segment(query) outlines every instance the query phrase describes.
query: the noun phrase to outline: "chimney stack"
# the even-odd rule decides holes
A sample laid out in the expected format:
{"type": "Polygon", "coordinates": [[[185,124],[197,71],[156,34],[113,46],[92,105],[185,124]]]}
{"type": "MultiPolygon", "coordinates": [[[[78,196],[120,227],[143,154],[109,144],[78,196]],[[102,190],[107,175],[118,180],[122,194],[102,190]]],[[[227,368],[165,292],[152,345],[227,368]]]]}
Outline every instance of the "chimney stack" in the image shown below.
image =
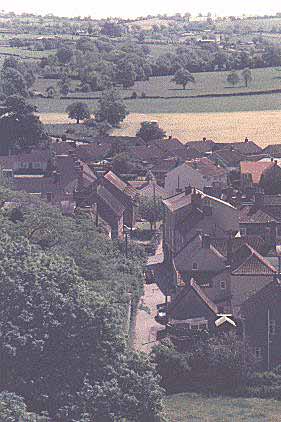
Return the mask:
{"type": "Polygon", "coordinates": [[[187,197],[190,193],[191,195],[192,190],[190,185],[188,186],[186,186],[185,189],[185,194],[187,197]]]}
{"type": "Polygon", "coordinates": [[[191,195],[191,203],[193,207],[200,207],[201,203],[201,197],[200,193],[196,193],[196,189],[194,187],[191,195]]]}
{"type": "Polygon", "coordinates": [[[210,249],[211,243],[211,239],[210,235],[206,234],[203,234],[202,237],[202,248],[205,249],[210,249]]]}
{"type": "Polygon", "coordinates": [[[245,143],[248,143],[249,141],[248,137],[245,138],[245,143]]]}

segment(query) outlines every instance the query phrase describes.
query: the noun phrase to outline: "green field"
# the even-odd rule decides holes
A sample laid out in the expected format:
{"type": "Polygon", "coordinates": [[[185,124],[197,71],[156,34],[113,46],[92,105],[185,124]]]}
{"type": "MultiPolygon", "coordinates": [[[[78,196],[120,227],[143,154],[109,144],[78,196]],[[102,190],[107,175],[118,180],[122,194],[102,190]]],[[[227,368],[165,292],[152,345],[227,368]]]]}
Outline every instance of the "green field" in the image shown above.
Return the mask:
{"type": "MultiPolygon", "coordinates": [[[[184,90],[171,81],[171,77],[153,77],[148,81],[139,81],[135,83],[134,87],[126,90],[121,89],[121,95],[124,97],[130,97],[133,91],[136,91],[139,97],[143,91],[147,96],[155,97],[160,96],[164,98],[151,99],[149,98],[143,99],[139,98],[135,100],[126,100],[129,111],[137,113],[188,113],[246,111],[281,110],[281,94],[271,94],[240,96],[216,97],[206,97],[196,98],[197,95],[227,94],[281,89],[281,68],[253,69],[253,81],[247,89],[242,83],[233,88],[228,85],[225,80],[228,72],[212,72],[195,74],[196,83],[190,85],[184,90]],[[182,98],[186,96],[190,98],[182,98]]],[[[40,112],[50,112],[59,113],[64,112],[68,104],[74,101],[73,99],[60,100],[61,99],[41,99],[33,99],[33,103],[37,105],[40,112]]],[[[56,86],[57,80],[50,80],[38,79],[33,88],[44,93],[48,86],[56,86]]],[[[70,93],[69,96],[90,97],[99,97],[101,92],[79,93],[70,93]]],[[[97,100],[85,100],[91,109],[93,110],[96,104],[97,100]]],[[[78,83],[74,81],[71,88],[74,90],[78,83]]]]}
{"type": "Polygon", "coordinates": [[[23,58],[26,58],[39,59],[43,57],[47,57],[51,54],[54,54],[54,50],[49,50],[39,51],[29,50],[25,48],[12,47],[0,46],[0,54],[5,55],[9,54],[13,55],[17,55],[23,58]]]}
{"type": "Polygon", "coordinates": [[[238,422],[242,421],[253,422],[267,422],[280,421],[281,417],[281,402],[273,400],[255,399],[213,397],[209,398],[194,394],[180,394],[171,396],[166,399],[166,410],[169,422],[203,421],[208,422],[238,422]]]}

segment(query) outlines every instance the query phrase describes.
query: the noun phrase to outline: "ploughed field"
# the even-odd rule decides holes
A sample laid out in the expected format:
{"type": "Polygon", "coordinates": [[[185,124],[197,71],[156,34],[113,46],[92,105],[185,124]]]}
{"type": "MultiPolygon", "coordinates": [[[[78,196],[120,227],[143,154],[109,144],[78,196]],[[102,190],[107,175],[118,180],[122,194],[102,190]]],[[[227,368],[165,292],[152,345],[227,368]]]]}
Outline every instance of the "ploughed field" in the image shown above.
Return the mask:
{"type": "Polygon", "coordinates": [[[205,421],[212,422],[239,422],[243,421],[252,422],[275,422],[280,421],[281,407],[281,402],[273,400],[240,398],[212,397],[208,398],[197,394],[184,393],[170,396],[166,399],[165,406],[169,422],[205,421]]]}
{"type": "MultiPolygon", "coordinates": [[[[134,136],[139,128],[142,121],[147,120],[157,120],[162,128],[166,130],[167,134],[178,138],[183,142],[190,140],[195,140],[202,139],[204,136],[218,142],[228,142],[242,141],[246,136],[264,148],[267,144],[281,143],[281,111],[263,111],[254,112],[250,112],[216,113],[163,113],[149,114],[131,113],[121,125],[120,129],[114,129],[113,134],[122,136],[127,135],[134,136]]],[[[65,113],[41,113],[41,118],[44,123],[69,123],[70,121],[65,113]]]]}

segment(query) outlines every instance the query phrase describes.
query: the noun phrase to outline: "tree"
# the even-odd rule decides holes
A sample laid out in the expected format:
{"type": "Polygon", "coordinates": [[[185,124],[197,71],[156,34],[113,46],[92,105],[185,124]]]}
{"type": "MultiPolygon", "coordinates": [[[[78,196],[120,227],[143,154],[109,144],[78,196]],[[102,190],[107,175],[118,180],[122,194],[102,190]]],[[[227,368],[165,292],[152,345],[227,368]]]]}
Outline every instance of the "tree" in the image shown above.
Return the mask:
{"type": "Polygon", "coordinates": [[[240,80],[239,76],[237,72],[232,72],[228,74],[227,78],[227,82],[233,85],[233,87],[238,84],[240,80]]]}
{"type": "Polygon", "coordinates": [[[23,149],[29,146],[37,145],[46,138],[43,125],[40,121],[38,116],[34,115],[36,107],[27,103],[24,98],[17,96],[9,96],[2,105],[0,112],[0,133],[2,154],[6,154],[17,149],[23,149]]]}
{"type": "Polygon", "coordinates": [[[146,121],[141,123],[141,127],[137,133],[136,132],[136,136],[141,138],[145,141],[148,142],[153,140],[157,140],[165,138],[166,134],[164,130],[160,128],[158,123],[156,122],[152,122],[146,121]]]}
{"type": "Polygon", "coordinates": [[[172,80],[173,81],[178,85],[182,85],[184,90],[186,87],[187,83],[191,82],[194,83],[195,81],[195,80],[192,74],[187,70],[183,68],[181,68],[177,70],[172,80]]]}
{"type": "Polygon", "coordinates": [[[63,64],[66,64],[70,62],[72,58],[73,54],[72,50],[68,48],[64,47],[58,49],[56,55],[59,62],[63,64]]]}
{"type": "Polygon", "coordinates": [[[4,94],[8,96],[15,95],[19,95],[23,97],[28,97],[27,83],[23,75],[16,69],[9,67],[7,67],[2,69],[1,74],[1,87],[4,94]]]}
{"type": "Polygon", "coordinates": [[[163,207],[161,198],[157,197],[153,198],[149,198],[142,196],[140,199],[138,211],[140,217],[144,219],[149,222],[151,226],[151,230],[153,229],[153,225],[154,225],[163,218],[163,207]]]}
{"type": "Polygon", "coordinates": [[[248,85],[253,79],[251,70],[249,68],[245,68],[242,72],[242,77],[244,80],[246,88],[247,86],[248,88],[248,85]]]}
{"type": "Polygon", "coordinates": [[[50,86],[46,88],[46,91],[48,98],[54,98],[54,97],[56,94],[56,90],[54,86],[50,86]]]}
{"type": "Polygon", "coordinates": [[[126,60],[127,59],[124,59],[119,62],[118,63],[118,68],[116,76],[116,80],[118,84],[119,83],[123,85],[123,88],[128,88],[133,86],[135,82],[136,78],[136,74],[134,65],[126,60]]]}
{"type": "Polygon", "coordinates": [[[65,96],[67,96],[70,90],[70,88],[68,84],[67,83],[63,83],[62,85],[61,83],[60,89],[60,93],[65,96]]]}
{"type": "Polygon", "coordinates": [[[112,168],[114,173],[121,174],[125,174],[130,172],[130,168],[131,168],[129,161],[129,157],[127,153],[122,153],[115,155],[112,162],[113,168],[112,168]]]}
{"type": "Polygon", "coordinates": [[[264,170],[260,179],[259,186],[263,189],[265,194],[270,195],[276,195],[281,193],[281,169],[277,163],[273,163],[273,165],[264,170]]]}
{"type": "Polygon", "coordinates": [[[97,121],[106,121],[114,127],[118,126],[125,118],[129,114],[127,110],[126,106],[119,94],[114,88],[110,90],[104,91],[99,101],[97,109],[95,115],[97,121]]]}
{"type": "Polygon", "coordinates": [[[19,396],[14,393],[4,391],[0,393],[0,420],[3,422],[18,422],[26,420],[26,421],[35,422],[39,420],[38,416],[27,412],[27,408],[22,397],[19,396]]]}
{"type": "Polygon", "coordinates": [[[71,104],[67,107],[66,112],[68,113],[68,117],[71,119],[76,119],[76,123],[79,124],[80,122],[80,120],[82,120],[90,118],[90,112],[88,107],[86,103],[80,102],[76,102],[71,104]]]}

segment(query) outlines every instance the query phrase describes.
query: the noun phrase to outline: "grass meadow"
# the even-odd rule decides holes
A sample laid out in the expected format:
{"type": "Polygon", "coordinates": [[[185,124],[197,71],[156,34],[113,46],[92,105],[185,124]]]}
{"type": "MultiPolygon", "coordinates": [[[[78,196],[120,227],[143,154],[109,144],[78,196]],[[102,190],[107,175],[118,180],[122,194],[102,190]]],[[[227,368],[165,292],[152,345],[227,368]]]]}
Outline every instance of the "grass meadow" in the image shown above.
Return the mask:
{"type": "Polygon", "coordinates": [[[280,421],[281,409],[281,402],[272,400],[239,398],[205,397],[195,394],[186,393],[171,396],[166,399],[166,411],[169,422],[185,422],[189,421],[219,422],[275,422],[280,421]]]}

